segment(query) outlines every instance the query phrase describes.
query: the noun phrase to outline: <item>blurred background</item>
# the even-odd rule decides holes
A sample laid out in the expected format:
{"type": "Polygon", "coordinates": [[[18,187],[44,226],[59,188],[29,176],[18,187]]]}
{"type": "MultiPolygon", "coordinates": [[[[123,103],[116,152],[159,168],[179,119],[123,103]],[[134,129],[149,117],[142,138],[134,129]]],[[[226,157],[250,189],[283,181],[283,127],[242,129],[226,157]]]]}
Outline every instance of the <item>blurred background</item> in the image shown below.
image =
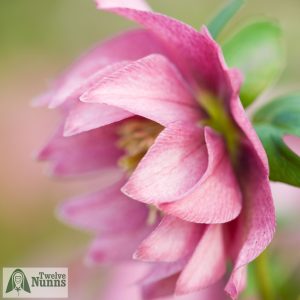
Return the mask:
{"type": "MultiPolygon", "coordinates": [[[[86,247],[90,238],[87,234],[71,229],[58,221],[55,216],[56,207],[63,199],[87,190],[90,185],[100,184],[97,179],[71,180],[55,180],[44,175],[44,166],[34,161],[34,153],[42,146],[54,129],[56,122],[55,112],[44,109],[33,109],[30,105],[31,100],[46,90],[50,82],[66,68],[77,56],[97,42],[113,34],[134,25],[116,16],[97,11],[92,0],[0,0],[0,133],[1,137],[0,156],[0,233],[1,239],[0,266],[29,266],[69,266],[72,273],[70,293],[73,300],[77,294],[78,299],[94,299],[105,279],[102,271],[84,268],[81,262],[86,247]],[[89,294],[76,292],[76,284],[84,274],[85,287],[89,294]]],[[[287,48],[287,67],[275,88],[271,89],[263,98],[286,91],[299,89],[300,73],[300,17],[300,0],[249,0],[242,10],[226,28],[220,40],[225,39],[228,34],[248,18],[268,16],[279,21],[284,31],[287,48]]],[[[279,257],[280,265],[274,272],[280,272],[283,268],[288,275],[300,281],[299,269],[300,257],[299,217],[300,213],[300,190],[276,184],[274,189],[279,217],[279,230],[271,250],[279,257]]],[[[149,1],[154,9],[180,19],[198,28],[209,20],[226,1],[220,0],[155,0],[149,1]]],[[[251,294],[251,285],[247,293],[251,294]]]]}

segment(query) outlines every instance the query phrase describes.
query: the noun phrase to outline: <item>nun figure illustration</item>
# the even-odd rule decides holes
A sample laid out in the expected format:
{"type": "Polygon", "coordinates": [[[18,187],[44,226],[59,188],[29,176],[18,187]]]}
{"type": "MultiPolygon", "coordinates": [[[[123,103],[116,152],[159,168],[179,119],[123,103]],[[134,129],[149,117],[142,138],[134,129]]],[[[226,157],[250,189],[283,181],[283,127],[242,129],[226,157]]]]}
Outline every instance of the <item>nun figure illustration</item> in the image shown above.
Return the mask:
{"type": "Polygon", "coordinates": [[[11,291],[15,291],[18,293],[18,297],[21,290],[22,290],[28,293],[32,293],[31,292],[26,276],[22,270],[20,269],[15,269],[10,278],[6,289],[6,293],[13,292],[11,291]]]}

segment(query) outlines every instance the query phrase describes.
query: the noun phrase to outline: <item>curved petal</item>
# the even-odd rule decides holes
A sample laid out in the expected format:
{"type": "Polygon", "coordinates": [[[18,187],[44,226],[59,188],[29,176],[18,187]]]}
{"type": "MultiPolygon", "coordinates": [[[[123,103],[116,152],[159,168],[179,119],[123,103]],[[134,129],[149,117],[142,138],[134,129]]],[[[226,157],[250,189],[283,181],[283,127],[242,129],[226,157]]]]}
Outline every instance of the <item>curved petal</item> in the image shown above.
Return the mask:
{"type": "Polygon", "coordinates": [[[237,296],[245,289],[247,282],[247,269],[246,267],[242,267],[233,272],[233,273],[229,282],[226,287],[226,290],[232,299],[237,299],[237,296]]]}
{"type": "Polygon", "coordinates": [[[109,1],[105,0],[96,0],[98,8],[109,10],[139,23],[157,36],[165,45],[174,61],[185,74],[189,74],[193,79],[204,88],[212,91],[222,98],[226,98],[231,92],[229,78],[226,70],[224,66],[220,48],[213,40],[205,27],[200,33],[190,26],[167,16],[157,13],[138,10],[138,7],[133,7],[129,5],[125,6],[122,0],[109,1]]]}
{"type": "Polygon", "coordinates": [[[190,222],[210,224],[219,223],[224,223],[234,219],[239,215],[242,207],[242,197],[239,185],[237,181],[236,176],[233,170],[229,156],[226,151],[223,140],[209,128],[205,128],[205,138],[208,151],[208,166],[206,171],[194,188],[185,195],[180,200],[169,203],[164,203],[159,205],[160,209],[168,214],[176,216],[190,222]]]}
{"type": "Polygon", "coordinates": [[[262,162],[257,156],[256,152],[251,145],[244,145],[242,161],[244,163],[240,167],[240,172],[239,176],[241,183],[244,200],[244,206],[241,214],[235,222],[236,232],[236,245],[234,245],[236,256],[234,270],[227,285],[226,290],[231,294],[233,298],[237,297],[239,288],[236,284],[236,274],[240,268],[246,265],[262,253],[272,240],[275,230],[276,223],[274,206],[268,177],[265,171],[265,167],[262,162]]]}
{"type": "Polygon", "coordinates": [[[184,269],[180,274],[176,287],[176,294],[185,294],[197,291],[201,289],[209,286],[215,283],[225,274],[226,268],[226,256],[223,238],[222,225],[209,225],[203,235],[203,236],[188,263],[184,269]]]}
{"type": "Polygon", "coordinates": [[[135,29],[121,34],[96,46],[76,61],[53,85],[51,89],[47,94],[47,97],[42,96],[40,100],[42,104],[48,102],[50,107],[56,107],[60,105],[69,98],[72,92],[76,89],[89,77],[104,67],[114,63],[126,60],[128,61],[138,59],[152,53],[164,53],[163,47],[158,40],[152,34],[145,30],[135,29]]]}
{"type": "Polygon", "coordinates": [[[148,203],[157,205],[161,203],[177,200],[193,187],[200,179],[207,168],[208,158],[203,129],[192,124],[178,122],[169,125],[158,137],[153,145],[148,151],[122,190],[125,194],[134,199],[148,203]]]}
{"type": "Polygon", "coordinates": [[[115,63],[103,68],[102,69],[81,82],[73,91],[71,91],[64,106],[66,114],[66,118],[64,132],[64,136],[69,136],[110,124],[116,122],[117,122],[134,115],[119,108],[103,104],[89,104],[80,102],[79,97],[87,90],[94,87],[99,80],[113,73],[117,70],[123,67],[129,63],[128,61],[124,61],[115,63]]]}
{"type": "Polygon", "coordinates": [[[99,8],[108,8],[112,6],[116,6],[128,8],[136,9],[144,11],[150,11],[151,9],[145,0],[128,0],[124,1],[116,0],[106,0],[98,1],[100,0],[95,0],[96,4],[98,7],[99,8]]]}
{"type": "Polygon", "coordinates": [[[137,115],[139,115],[157,122],[165,126],[176,121],[197,121],[200,117],[200,111],[196,102],[189,88],[173,64],[162,55],[151,55],[131,63],[99,81],[97,85],[83,94],[80,99],[84,102],[101,103],[116,106],[137,115]]]}
{"type": "Polygon", "coordinates": [[[127,111],[121,109],[117,107],[104,104],[85,103],[79,102],[73,106],[66,119],[65,123],[64,132],[64,136],[70,136],[87,131],[100,127],[114,123],[133,116],[133,114],[127,111]]]}
{"type": "Polygon", "coordinates": [[[199,241],[204,228],[198,224],[187,222],[171,216],[165,216],[157,227],[140,245],[134,255],[135,258],[145,261],[150,261],[173,262],[183,258],[190,254],[192,252],[199,241]]]}
{"type": "Polygon", "coordinates": [[[77,197],[77,198],[66,201],[61,207],[59,211],[59,215],[62,220],[74,226],[84,229],[95,231],[99,233],[107,233],[114,234],[122,232],[126,232],[134,230],[147,223],[148,210],[147,206],[143,204],[128,198],[119,191],[125,180],[120,180],[120,181],[107,188],[91,194],[77,197]]]}
{"type": "Polygon", "coordinates": [[[70,137],[63,137],[63,133],[62,126],[60,127],[47,144],[37,155],[37,159],[43,161],[49,161],[51,164],[51,174],[59,176],[77,175],[83,173],[95,171],[105,168],[117,168],[117,161],[122,154],[122,151],[115,146],[117,140],[116,129],[116,125],[112,124],[98,129],[70,137]]]}
{"type": "Polygon", "coordinates": [[[233,69],[229,71],[233,93],[230,102],[230,111],[234,120],[243,132],[252,145],[253,149],[255,150],[256,154],[262,162],[264,166],[264,173],[268,174],[269,170],[268,161],[267,156],[262,144],[257,136],[256,132],[246,114],[241,102],[239,98],[239,91],[242,83],[243,77],[241,73],[237,69],[233,69]]]}

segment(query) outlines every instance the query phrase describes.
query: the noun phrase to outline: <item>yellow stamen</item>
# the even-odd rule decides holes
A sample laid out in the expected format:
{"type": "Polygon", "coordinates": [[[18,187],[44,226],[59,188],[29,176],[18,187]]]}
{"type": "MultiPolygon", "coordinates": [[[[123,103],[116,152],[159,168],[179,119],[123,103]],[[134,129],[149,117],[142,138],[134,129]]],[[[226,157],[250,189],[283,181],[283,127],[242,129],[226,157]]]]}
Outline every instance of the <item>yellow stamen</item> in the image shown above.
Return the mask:
{"type": "Polygon", "coordinates": [[[155,122],[148,120],[142,119],[140,120],[128,120],[125,122],[123,122],[119,129],[118,133],[120,137],[117,144],[118,147],[124,150],[125,154],[120,158],[119,163],[120,167],[126,171],[126,172],[131,173],[137,166],[140,161],[154,142],[156,138],[163,128],[162,126],[155,122]]]}

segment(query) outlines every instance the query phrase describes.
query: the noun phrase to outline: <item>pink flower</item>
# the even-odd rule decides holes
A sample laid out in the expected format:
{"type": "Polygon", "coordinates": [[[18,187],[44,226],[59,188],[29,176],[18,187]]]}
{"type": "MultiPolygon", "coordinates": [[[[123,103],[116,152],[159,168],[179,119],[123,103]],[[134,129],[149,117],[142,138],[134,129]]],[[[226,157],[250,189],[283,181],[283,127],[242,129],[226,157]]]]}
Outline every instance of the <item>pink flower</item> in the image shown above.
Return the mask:
{"type": "Polygon", "coordinates": [[[39,158],[52,161],[54,175],[72,175],[119,165],[131,176],[124,186],[122,181],[106,190],[67,203],[62,210],[64,218],[72,224],[94,231],[99,235],[91,249],[90,257],[95,261],[113,261],[129,257],[134,251],[137,259],[155,262],[150,274],[143,280],[143,285],[155,282],[155,292],[184,294],[194,292],[216,283],[225,273],[227,260],[234,261],[233,270],[225,289],[235,299],[245,285],[246,265],[258,256],[268,245],[272,239],[275,228],[274,208],[268,178],[268,165],[264,150],[244,111],[239,99],[241,77],[238,71],[227,69],[220,49],[205,27],[199,32],[185,24],[163,15],[151,12],[146,4],[138,0],[124,1],[97,1],[99,8],[107,9],[136,21],[144,26],[146,30],[134,30],[97,47],[78,61],[54,86],[40,101],[52,107],[60,106],[64,119],[64,123],[49,143],[40,153],[39,158]],[[145,238],[159,220],[160,222],[152,233],[145,238]],[[121,185],[124,195],[119,192],[121,185]]]}

